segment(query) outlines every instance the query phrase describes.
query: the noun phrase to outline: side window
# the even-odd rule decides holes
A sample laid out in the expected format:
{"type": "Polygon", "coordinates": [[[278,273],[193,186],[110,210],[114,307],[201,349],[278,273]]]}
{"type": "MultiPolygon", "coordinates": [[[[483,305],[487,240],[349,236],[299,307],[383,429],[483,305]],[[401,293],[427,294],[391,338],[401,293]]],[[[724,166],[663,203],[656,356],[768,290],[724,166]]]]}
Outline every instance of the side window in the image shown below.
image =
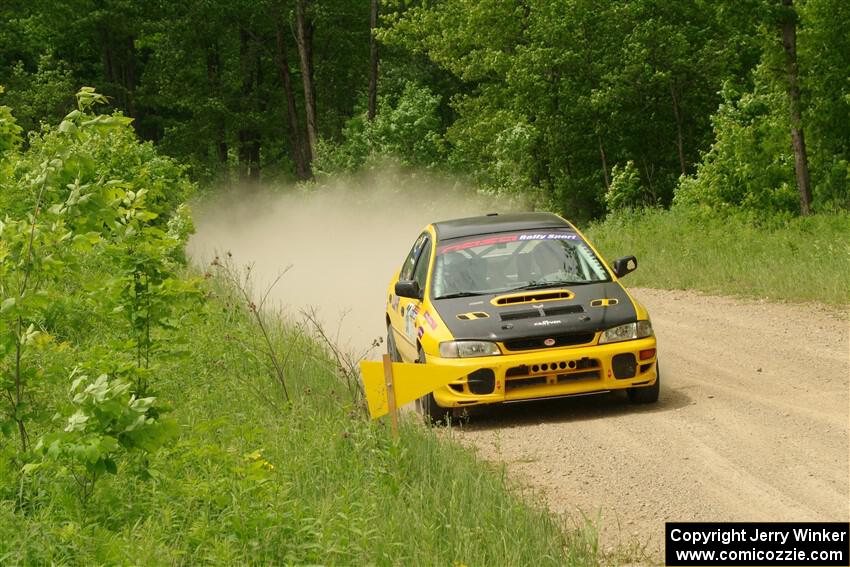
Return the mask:
{"type": "Polygon", "coordinates": [[[413,279],[413,274],[417,259],[429,234],[423,233],[418,237],[405,261],[400,273],[399,280],[409,280],[413,279]]]}
{"type": "Polygon", "coordinates": [[[416,264],[412,279],[417,282],[422,293],[424,293],[425,285],[427,277],[428,268],[430,261],[431,252],[430,239],[426,239],[423,245],[424,248],[416,264]]]}

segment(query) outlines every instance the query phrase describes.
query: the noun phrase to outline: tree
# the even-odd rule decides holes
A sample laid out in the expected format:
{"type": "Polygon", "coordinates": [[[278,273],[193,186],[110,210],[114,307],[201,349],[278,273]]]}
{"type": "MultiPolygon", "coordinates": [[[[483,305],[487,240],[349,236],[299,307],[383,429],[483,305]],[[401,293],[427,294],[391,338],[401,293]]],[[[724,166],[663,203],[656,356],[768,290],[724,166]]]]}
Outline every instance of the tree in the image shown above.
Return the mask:
{"type": "Polygon", "coordinates": [[[370,50],[369,73],[368,100],[368,109],[367,114],[369,120],[373,120],[376,112],[377,98],[378,66],[378,47],[376,35],[376,31],[378,26],[378,0],[370,0],[370,50]]]}
{"type": "Polygon", "coordinates": [[[782,0],[784,9],[781,20],[781,37],[785,55],[785,65],[786,69],[788,102],[790,120],[791,140],[794,153],[794,158],[797,187],[800,195],[800,214],[805,216],[810,214],[811,202],[811,195],[809,171],[801,109],[796,39],[797,14],[794,9],[793,0],[782,0]]]}
{"type": "Polygon", "coordinates": [[[318,135],[316,119],[316,99],[314,85],[313,60],[313,22],[308,12],[308,7],[310,0],[296,0],[296,32],[304,96],[309,155],[311,163],[316,157],[316,148],[318,141],[318,135]]]}
{"type": "Polygon", "coordinates": [[[806,131],[806,142],[808,162],[811,171],[813,203],[827,210],[837,207],[850,208],[850,129],[845,126],[850,123],[850,84],[847,80],[847,71],[850,67],[850,36],[847,32],[847,24],[850,20],[850,4],[841,0],[808,0],[798,6],[801,24],[797,31],[799,68],[804,89],[801,93],[804,103],[802,110],[806,131]]]}
{"type": "Polygon", "coordinates": [[[290,144],[290,153],[295,166],[297,178],[303,180],[311,178],[310,165],[304,144],[303,138],[300,128],[289,63],[287,41],[287,32],[280,13],[275,19],[277,68],[286,103],[290,144]]]}

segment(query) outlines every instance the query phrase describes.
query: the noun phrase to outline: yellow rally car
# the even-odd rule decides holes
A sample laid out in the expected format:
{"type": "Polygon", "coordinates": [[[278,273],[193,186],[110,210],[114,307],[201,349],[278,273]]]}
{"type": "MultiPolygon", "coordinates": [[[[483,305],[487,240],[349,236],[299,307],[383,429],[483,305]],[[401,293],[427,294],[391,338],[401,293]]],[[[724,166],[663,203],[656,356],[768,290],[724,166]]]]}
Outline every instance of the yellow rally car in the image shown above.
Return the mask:
{"type": "Polygon", "coordinates": [[[561,217],[549,213],[518,213],[481,216],[433,223],[421,231],[404,263],[389,285],[386,310],[387,347],[392,360],[458,367],[462,378],[418,400],[419,409],[433,422],[450,418],[452,409],[467,406],[593,393],[625,388],[634,403],[652,403],[658,400],[660,382],[655,339],[647,310],[624,290],[618,279],[638,267],[634,256],[619,258],[611,269],[577,229],[561,217]]]}

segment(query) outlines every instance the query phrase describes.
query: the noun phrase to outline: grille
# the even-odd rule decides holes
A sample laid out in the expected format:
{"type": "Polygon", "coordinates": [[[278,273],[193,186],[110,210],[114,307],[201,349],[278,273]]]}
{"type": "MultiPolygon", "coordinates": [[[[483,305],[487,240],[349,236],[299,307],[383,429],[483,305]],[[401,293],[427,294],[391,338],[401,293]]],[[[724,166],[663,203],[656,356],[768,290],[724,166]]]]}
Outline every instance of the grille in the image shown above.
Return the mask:
{"type": "Polygon", "coordinates": [[[591,379],[594,380],[600,378],[600,370],[593,370],[591,371],[579,372],[567,374],[558,374],[557,379],[558,383],[578,381],[591,379]]]}
{"type": "Polygon", "coordinates": [[[602,366],[596,358],[588,358],[585,356],[578,360],[574,360],[530,365],[523,364],[509,368],[505,371],[505,378],[511,378],[529,376],[536,374],[542,374],[556,373],[563,374],[565,371],[572,374],[586,370],[598,371],[602,366]]]}
{"type": "Polygon", "coordinates": [[[586,357],[577,360],[552,362],[529,365],[524,364],[507,369],[505,376],[506,380],[505,385],[506,391],[526,387],[544,384],[559,384],[589,380],[600,380],[602,368],[599,360],[586,357]]]}
{"type": "MultiPolygon", "coordinates": [[[[554,383],[559,384],[589,380],[597,380],[601,378],[601,369],[597,369],[574,372],[558,374],[554,376],[554,383]]],[[[528,376],[530,377],[514,378],[505,381],[505,390],[508,391],[531,386],[545,385],[549,383],[549,377],[545,376],[528,376]]]]}
{"type": "Polygon", "coordinates": [[[544,376],[535,377],[521,380],[513,380],[505,382],[505,390],[510,391],[514,389],[531,386],[543,384],[547,384],[547,378],[544,376]]]}
{"type": "Polygon", "coordinates": [[[568,370],[572,372],[585,369],[599,369],[601,365],[597,359],[592,359],[587,357],[583,357],[579,360],[563,361],[548,363],[542,363],[530,365],[525,364],[510,368],[506,372],[506,378],[535,374],[568,370]]]}
{"type": "Polygon", "coordinates": [[[548,336],[508,340],[503,343],[506,349],[510,351],[517,351],[560,347],[584,344],[590,342],[594,339],[595,333],[590,332],[588,333],[577,333],[548,336]],[[545,345],[544,341],[549,338],[554,339],[554,344],[550,346],[545,345]]]}

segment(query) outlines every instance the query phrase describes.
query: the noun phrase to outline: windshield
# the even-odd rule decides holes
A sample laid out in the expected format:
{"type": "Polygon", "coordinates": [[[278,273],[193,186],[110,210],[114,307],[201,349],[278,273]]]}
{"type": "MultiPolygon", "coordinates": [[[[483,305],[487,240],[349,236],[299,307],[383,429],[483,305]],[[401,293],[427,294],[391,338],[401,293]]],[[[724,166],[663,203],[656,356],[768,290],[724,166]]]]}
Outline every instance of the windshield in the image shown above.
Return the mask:
{"type": "Polygon", "coordinates": [[[432,294],[435,299],[562,285],[577,285],[611,280],[600,260],[578,234],[570,230],[548,230],[542,233],[532,231],[480,236],[444,242],[437,250],[432,287],[432,294]]]}

